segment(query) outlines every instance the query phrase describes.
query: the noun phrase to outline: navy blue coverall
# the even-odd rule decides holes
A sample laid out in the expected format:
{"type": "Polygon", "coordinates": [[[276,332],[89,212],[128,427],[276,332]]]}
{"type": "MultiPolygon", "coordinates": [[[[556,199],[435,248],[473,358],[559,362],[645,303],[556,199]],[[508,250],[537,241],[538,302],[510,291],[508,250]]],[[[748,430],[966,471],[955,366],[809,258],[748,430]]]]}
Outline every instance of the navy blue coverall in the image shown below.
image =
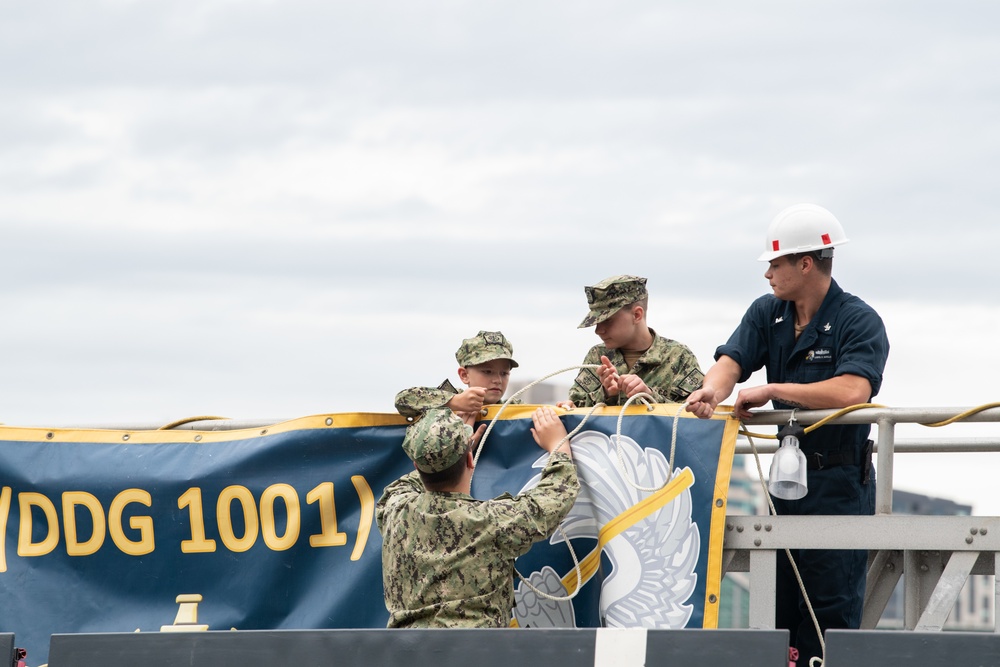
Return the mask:
{"type": "MultiPolygon", "coordinates": [[[[833,280],[816,315],[796,341],[794,329],[796,304],[766,294],[753,302],[727,343],[716,349],[715,359],[726,354],[741,366],[740,383],[745,382],[755,370],[766,368],[768,383],[812,383],[847,374],[861,376],[871,382],[871,396],[878,394],[890,345],[880,316],[860,299],[843,291],[833,280]]],[[[799,444],[809,463],[807,477],[808,493],[803,499],[791,501],[774,499],[778,514],[803,515],[873,515],[875,499],[875,482],[868,442],[870,424],[853,425],[825,425],[805,435],[799,444]]],[[[863,550],[792,550],[821,628],[860,628],[866,580],[867,552],[863,550]]],[[[801,665],[808,664],[808,658],[821,655],[818,638],[786,556],[781,551],[778,556],[776,595],[776,626],[790,630],[790,645],[799,648],[801,665]]],[[[774,409],[792,409],[790,405],[774,400],[774,409]]]]}

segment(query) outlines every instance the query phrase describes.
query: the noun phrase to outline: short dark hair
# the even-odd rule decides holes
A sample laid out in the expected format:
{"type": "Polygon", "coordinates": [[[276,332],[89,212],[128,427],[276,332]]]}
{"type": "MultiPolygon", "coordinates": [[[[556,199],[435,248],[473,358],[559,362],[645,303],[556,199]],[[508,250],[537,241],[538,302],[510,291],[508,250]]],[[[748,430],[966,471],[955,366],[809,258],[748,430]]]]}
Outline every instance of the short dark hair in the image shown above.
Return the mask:
{"type": "Polygon", "coordinates": [[[785,256],[790,263],[795,263],[806,256],[810,256],[813,260],[818,270],[823,274],[828,276],[832,275],[832,263],[833,259],[832,254],[828,257],[824,257],[821,251],[811,251],[807,252],[790,254],[785,256]]]}
{"type": "Polygon", "coordinates": [[[470,442],[468,447],[458,461],[447,468],[441,471],[430,473],[418,469],[419,475],[426,489],[432,491],[440,490],[452,487],[461,479],[466,463],[467,453],[471,451],[472,443],[470,442]]]}

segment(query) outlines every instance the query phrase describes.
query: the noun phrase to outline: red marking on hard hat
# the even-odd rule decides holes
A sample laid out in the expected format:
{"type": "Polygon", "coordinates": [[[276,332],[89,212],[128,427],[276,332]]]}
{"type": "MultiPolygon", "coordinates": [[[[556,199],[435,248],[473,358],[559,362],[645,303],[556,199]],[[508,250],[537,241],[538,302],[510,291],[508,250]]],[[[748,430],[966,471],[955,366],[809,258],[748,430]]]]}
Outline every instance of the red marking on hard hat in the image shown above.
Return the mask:
{"type": "Polygon", "coordinates": [[[830,234],[826,233],[821,235],[821,237],[823,244],[829,244],[831,243],[831,239],[830,234]]]}
{"type": "Polygon", "coordinates": [[[780,250],[779,244],[779,240],[773,240],[772,243],[772,250],[776,252],[780,250]]]}

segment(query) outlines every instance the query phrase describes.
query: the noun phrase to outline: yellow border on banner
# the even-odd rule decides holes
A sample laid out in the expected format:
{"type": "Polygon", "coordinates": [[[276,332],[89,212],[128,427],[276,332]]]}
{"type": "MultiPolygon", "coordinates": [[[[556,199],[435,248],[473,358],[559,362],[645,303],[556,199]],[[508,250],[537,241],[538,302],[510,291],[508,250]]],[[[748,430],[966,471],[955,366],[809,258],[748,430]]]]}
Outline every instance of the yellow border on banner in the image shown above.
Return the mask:
{"type": "MultiPolygon", "coordinates": [[[[166,430],[150,429],[110,429],[75,427],[60,427],[54,428],[13,426],[0,424],[0,440],[31,442],[109,443],[122,442],[133,444],[158,444],[180,442],[223,442],[253,438],[299,430],[407,425],[410,421],[401,415],[388,413],[335,413],[306,416],[259,427],[228,430],[201,430],[178,428],[166,430]]],[[[627,417],[647,414],[673,418],[680,408],[680,404],[654,404],[649,407],[642,405],[632,405],[624,411],[627,417]]],[[[540,404],[508,405],[500,416],[500,421],[528,418],[540,404]]],[[[621,412],[620,407],[600,407],[592,413],[596,416],[618,416],[621,412]]],[[[503,406],[494,405],[487,407],[481,421],[491,421],[503,406]]],[[[572,411],[556,408],[557,413],[584,415],[590,412],[591,408],[578,408],[572,411]]],[[[696,418],[689,413],[683,412],[680,418],[696,418]]]]}
{"type": "Polygon", "coordinates": [[[260,427],[230,430],[207,430],[173,429],[169,430],[143,429],[130,430],[75,428],[52,428],[0,426],[0,440],[31,442],[153,444],[176,443],[195,443],[200,444],[249,439],[299,430],[307,430],[405,425],[409,422],[399,414],[377,413],[345,413],[312,415],[260,427]]]}
{"type": "MultiPolygon", "coordinates": [[[[717,472],[710,524],[709,553],[706,576],[706,593],[703,617],[703,628],[715,629],[718,625],[719,611],[721,604],[722,559],[729,485],[732,471],[732,464],[740,422],[728,416],[716,414],[710,419],[717,420],[726,420],[718,461],[728,461],[729,465],[717,465],[717,472]]],[[[728,406],[718,406],[717,410],[725,410],[728,406]]]]}

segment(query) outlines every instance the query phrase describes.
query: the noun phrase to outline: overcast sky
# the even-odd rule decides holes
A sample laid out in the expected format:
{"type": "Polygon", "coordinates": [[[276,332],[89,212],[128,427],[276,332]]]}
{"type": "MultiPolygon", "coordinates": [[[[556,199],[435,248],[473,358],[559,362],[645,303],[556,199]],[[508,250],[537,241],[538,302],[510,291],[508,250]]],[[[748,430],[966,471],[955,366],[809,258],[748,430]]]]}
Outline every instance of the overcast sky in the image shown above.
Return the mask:
{"type": "MultiPolygon", "coordinates": [[[[768,291],[759,256],[771,217],[794,202],[816,202],[837,214],[852,241],[838,250],[834,276],[883,314],[892,347],[880,402],[894,407],[967,406],[998,400],[997,179],[1000,156],[1000,6],[990,2],[581,2],[79,1],[44,0],[0,5],[0,309],[1,421],[16,425],[162,423],[202,413],[237,418],[287,418],[325,412],[390,411],[396,390],[455,377],[454,350],[479,329],[501,329],[513,342],[523,381],[578,363],[597,337],[575,327],[587,311],[582,287],[619,272],[644,275],[651,291],[650,324],[660,333],[690,345],[706,369],[753,297],[768,291]]],[[[1000,513],[991,476],[998,456],[897,456],[896,486],[974,504],[978,513],[1000,513]]],[[[933,435],[976,435],[994,430],[962,426],[933,435]]]]}

